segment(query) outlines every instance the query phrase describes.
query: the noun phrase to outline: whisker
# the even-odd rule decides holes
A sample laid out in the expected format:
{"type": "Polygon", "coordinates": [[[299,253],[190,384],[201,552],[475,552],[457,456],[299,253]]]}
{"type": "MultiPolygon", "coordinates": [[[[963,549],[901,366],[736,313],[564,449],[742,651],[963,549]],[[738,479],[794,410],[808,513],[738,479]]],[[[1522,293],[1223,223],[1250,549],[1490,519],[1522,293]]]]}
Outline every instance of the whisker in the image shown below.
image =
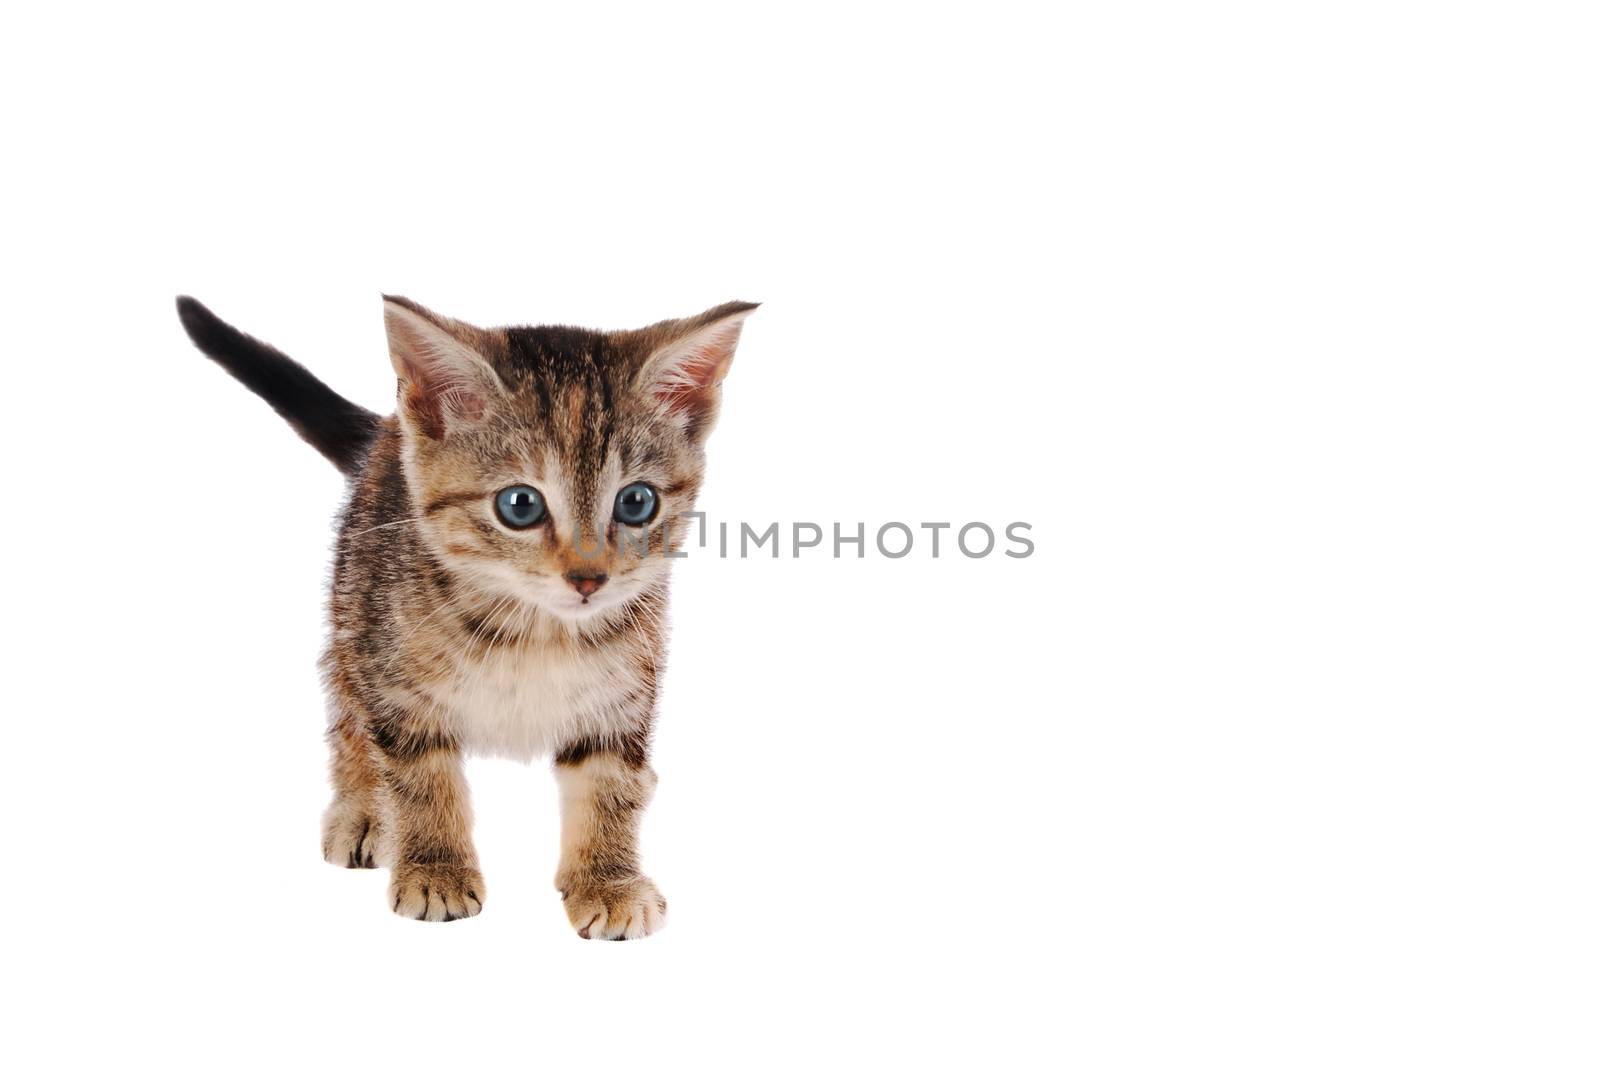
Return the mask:
{"type": "Polygon", "coordinates": [[[419,523],[423,518],[411,518],[377,525],[370,528],[348,534],[351,538],[371,533],[378,530],[402,525],[419,523]]]}

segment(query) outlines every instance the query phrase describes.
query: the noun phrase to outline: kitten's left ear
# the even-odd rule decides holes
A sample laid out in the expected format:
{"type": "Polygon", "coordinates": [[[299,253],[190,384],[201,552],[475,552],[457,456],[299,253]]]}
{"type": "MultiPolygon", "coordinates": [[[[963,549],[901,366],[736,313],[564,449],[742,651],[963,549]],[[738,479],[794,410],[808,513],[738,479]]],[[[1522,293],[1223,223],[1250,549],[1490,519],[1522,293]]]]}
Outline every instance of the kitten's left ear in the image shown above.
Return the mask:
{"type": "Polygon", "coordinates": [[[430,438],[441,439],[451,430],[478,422],[501,391],[498,376],[476,344],[483,342],[482,332],[458,321],[446,319],[405,298],[384,295],[384,313],[391,358],[401,386],[401,417],[430,438]]]}
{"type": "Polygon", "coordinates": [[[683,418],[692,435],[703,436],[714,422],[720,397],[720,383],[729,370],[745,318],[759,306],[754,302],[729,302],[686,320],[674,321],[645,330],[654,345],[640,372],[639,385],[661,403],[669,414],[683,418]]]}

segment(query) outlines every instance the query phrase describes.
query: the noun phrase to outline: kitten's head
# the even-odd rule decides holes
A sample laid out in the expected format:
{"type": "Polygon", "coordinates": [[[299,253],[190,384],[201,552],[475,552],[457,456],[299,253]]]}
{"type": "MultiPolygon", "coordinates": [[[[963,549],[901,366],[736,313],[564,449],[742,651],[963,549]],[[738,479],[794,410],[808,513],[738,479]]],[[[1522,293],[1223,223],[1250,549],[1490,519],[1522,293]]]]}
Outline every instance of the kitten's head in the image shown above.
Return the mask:
{"type": "Polygon", "coordinates": [[[564,327],[479,328],[437,315],[403,298],[385,298],[386,329],[399,385],[398,417],[404,437],[404,467],[424,540],[440,562],[484,591],[531,603],[571,623],[596,621],[624,611],[628,603],[664,583],[672,551],[680,547],[703,475],[705,440],[716,419],[721,390],[744,320],[756,305],[734,301],[685,320],[666,321],[637,331],[603,332],[564,327]]]}

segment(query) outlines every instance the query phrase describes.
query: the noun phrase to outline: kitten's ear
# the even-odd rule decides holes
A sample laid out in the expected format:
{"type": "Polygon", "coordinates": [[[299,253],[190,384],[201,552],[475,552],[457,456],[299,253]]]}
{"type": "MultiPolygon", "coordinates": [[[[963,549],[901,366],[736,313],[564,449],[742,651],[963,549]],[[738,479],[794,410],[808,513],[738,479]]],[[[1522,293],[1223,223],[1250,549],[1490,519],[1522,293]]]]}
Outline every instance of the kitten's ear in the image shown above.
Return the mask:
{"type": "Polygon", "coordinates": [[[502,387],[489,361],[470,343],[477,330],[437,315],[404,298],[384,296],[385,323],[392,363],[401,383],[403,413],[428,437],[441,440],[449,430],[480,421],[502,387]]]}
{"type": "Polygon", "coordinates": [[[692,435],[703,436],[714,422],[720,397],[720,384],[729,369],[745,318],[759,306],[751,302],[729,302],[689,319],[668,322],[645,331],[655,345],[644,362],[638,383],[662,405],[667,413],[682,420],[692,435]]]}

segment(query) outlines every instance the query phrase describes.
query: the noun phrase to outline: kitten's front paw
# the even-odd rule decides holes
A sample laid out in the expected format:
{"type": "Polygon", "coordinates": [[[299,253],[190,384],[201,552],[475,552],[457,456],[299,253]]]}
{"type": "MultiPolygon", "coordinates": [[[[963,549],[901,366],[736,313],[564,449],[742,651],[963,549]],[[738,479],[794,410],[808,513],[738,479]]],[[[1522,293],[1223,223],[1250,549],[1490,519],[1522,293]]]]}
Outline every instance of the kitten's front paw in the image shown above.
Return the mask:
{"type": "Polygon", "coordinates": [[[481,874],[476,867],[451,864],[412,864],[400,863],[393,872],[390,885],[390,903],[396,913],[408,918],[431,921],[451,921],[476,915],[482,910],[484,883],[481,874]]]}
{"type": "Polygon", "coordinates": [[[642,876],[635,877],[604,883],[587,883],[580,877],[560,884],[566,911],[579,936],[586,939],[625,940],[646,937],[666,926],[667,902],[651,880],[642,876]]]}
{"type": "Polygon", "coordinates": [[[351,868],[374,868],[378,866],[383,849],[383,830],[381,824],[371,811],[356,801],[337,799],[328,808],[323,816],[322,847],[324,858],[333,865],[351,868]]]}

